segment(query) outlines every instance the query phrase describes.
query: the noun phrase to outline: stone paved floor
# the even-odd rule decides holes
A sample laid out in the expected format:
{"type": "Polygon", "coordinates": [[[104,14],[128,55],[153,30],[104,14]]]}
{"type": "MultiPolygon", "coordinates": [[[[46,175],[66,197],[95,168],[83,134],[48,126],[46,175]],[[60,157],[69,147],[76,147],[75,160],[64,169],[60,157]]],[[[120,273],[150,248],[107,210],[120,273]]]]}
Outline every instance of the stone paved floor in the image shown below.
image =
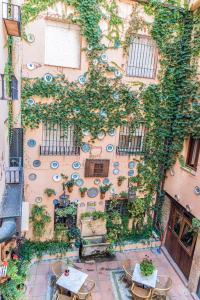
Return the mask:
{"type": "MultiPolygon", "coordinates": [[[[136,262],[140,262],[146,254],[150,256],[154,262],[158,270],[158,274],[167,275],[171,277],[173,281],[173,286],[169,294],[169,300],[191,300],[193,299],[187,289],[182,282],[168,261],[163,254],[154,253],[150,251],[142,251],[140,252],[117,253],[115,259],[111,261],[101,262],[95,262],[94,264],[82,263],[75,263],[76,265],[89,275],[89,279],[95,280],[96,286],[92,296],[92,300],[115,300],[112,283],[110,277],[110,271],[112,270],[121,269],[123,260],[127,258],[131,259],[133,266],[136,262]]],[[[42,262],[35,264],[31,267],[29,272],[27,286],[28,286],[27,291],[28,300],[46,300],[48,284],[48,277],[51,270],[51,262],[42,262]]]]}

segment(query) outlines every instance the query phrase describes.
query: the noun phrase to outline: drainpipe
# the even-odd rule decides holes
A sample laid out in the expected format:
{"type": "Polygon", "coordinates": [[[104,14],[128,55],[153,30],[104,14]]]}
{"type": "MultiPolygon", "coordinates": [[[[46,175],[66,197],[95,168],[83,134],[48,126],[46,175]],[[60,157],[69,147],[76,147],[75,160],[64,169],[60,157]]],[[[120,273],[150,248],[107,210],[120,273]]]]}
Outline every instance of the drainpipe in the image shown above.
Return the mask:
{"type": "Polygon", "coordinates": [[[2,224],[0,228],[0,243],[1,243],[10,239],[16,232],[16,222],[15,218],[5,218],[4,220],[3,218],[2,224]]]}

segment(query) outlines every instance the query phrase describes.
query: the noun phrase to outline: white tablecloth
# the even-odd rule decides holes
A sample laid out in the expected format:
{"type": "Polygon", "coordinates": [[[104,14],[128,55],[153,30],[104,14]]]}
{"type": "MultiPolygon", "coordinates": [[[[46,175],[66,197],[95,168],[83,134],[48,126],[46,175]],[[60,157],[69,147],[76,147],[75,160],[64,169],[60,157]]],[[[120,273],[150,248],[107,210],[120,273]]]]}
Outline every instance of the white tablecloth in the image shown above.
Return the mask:
{"type": "Polygon", "coordinates": [[[69,271],[69,275],[67,276],[64,275],[64,273],[60,276],[56,283],[58,285],[63,288],[68,290],[76,294],[76,292],[77,294],[88,276],[87,274],[80,271],[72,267],[68,267],[69,271]]]}
{"type": "Polygon", "coordinates": [[[140,268],[140,264],[137,263],[135,266],[133,273],[132,280],[143,285],[145,285],[149,287],[154,288],[156,287],[157,275],[157,270],[154,271],[153,274],[149,275],[150,276],[145,276],[141,273],[140,268]]]}

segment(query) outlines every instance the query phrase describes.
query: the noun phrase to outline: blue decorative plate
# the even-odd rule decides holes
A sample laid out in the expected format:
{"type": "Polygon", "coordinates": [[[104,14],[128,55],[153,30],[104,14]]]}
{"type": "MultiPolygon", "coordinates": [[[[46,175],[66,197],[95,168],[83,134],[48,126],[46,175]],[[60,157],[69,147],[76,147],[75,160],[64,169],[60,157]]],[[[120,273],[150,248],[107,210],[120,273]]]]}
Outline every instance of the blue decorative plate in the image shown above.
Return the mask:
{"type": "Polygon", "coordinates": [[[107,62],[108,61],[108,57],[106,53],[102,53],[104,54],[101,54],[101,59],[103,62],[107,62]]]}
{"type": "Polygon", "coordinates": [[[117,78],[118,78],[122,77],[122,73],[118,70],[114,70],[116,71],[114,73],[117,78]]]}
{"type": "Polygon", "coordinates": [[[108,178],[104,178],[102,182],[103,182],[104,185],[109,185],[110,183],[110,179],[108,178]]]}
{"type": "Polygon", "coordinates": [[[35,64],[33,63],[29,63],[26,65],[29,70],[34,70],[35,68],[35,64]]]}
{"type": "Polygon", "coordinates": [[[29,98],[28,100],[27,98],[27,104],[31,106],[33,106],[35,104],[35,100],[33,98],[29,98]]]}
{"type": "Polygon", "coordinates": [[[136,162],[132,161],[128,163],[128,167],[129,169],[133,169],[135,167],[135,163],[136,162]]]}
{"type": "Polygon", "coordinates": [[[114,146],[112,144],[108,144],[106,147],[106,151],[108,152],[112,152],[114,150],[114,146]]]}
{"type": "Polygon", "coordinates": [[[39,160],[34,160],[33,162],[33,166],[36,167],[40,167],[41,163],[41,161],[39,160]]]}
{"type": "Polygon", "coordinates": [[[99,191],[97,188],[93,187],[89,189],[88,188],[87,193],[88,197],[93,198],[94,198],[98,195],[99,191]]]}
{"type": "Polygon", "coordinates": [[[72,163],[72,168],[75,169],[79,169],[81,166],[80,162],[78,161],[76,161],[72,163]]]}
{"type": "Polygon", "coordinates": [[[73,111],[75,114],[79,114],[80,112],[80,107],[79,109],[78,107],[73,110],[73,111]]]}
{"type": "Polygon", "coordinates": [[[84,180],[80,178],[81,179],[76,180],[75,184],[77,184],[75,185],[79,187],[83,186],[84,182],[84,180]]]}
{"type": "Polygon", "coordinates": [[[106,118],[107,116],[107,112],[103,109],[101,109],[99,114],[102,118],[106,118]]]}
{"type": "Polygon", "coordinates": [[[33,139],[29,139],[27,143],[28,146],[31,147],[35,147],[36,145],[36,141],[33,139]]]}
{"type": "Polygon", "coordinates": [[[194,190],[195,192],[195,194],[200,195],[200,187],[198,186],[196,186],[194,190]]]}
{"type": "Polygon", "coordinates": [[[90,131],[86,129],[82,129],[82,132],[84,136],[88,136],[90,133],[90,131]]]}
{"type": "Polygon", "coordinates": [[[99,185],[101,181],[99,180],[101,179],[96,178],[94,181],[95,186],[96,185],[99,185]]]}
{"type": "Polygon", "coordinates": [[[29,174],[28,178],[29,176],[29,180],[34,181],[36,180],[37,176],[35,173],[30,173],[32,174],[29,174]]]}
{"type": "Polygon", "coordinates": [[[106,135],[105,131],[102,131],[98,133],[97,138],[100,140],[104,139],[104,138],[106,135]]]}
{"type": "Polygon", "coordinates": [[[59,200],[58,199],[54,199],[53,202],[53,203],[55,206],[59,204],[59,200]]]}
{"type": "Polygon", "coordinates": [[[71,179],[73,179],[75,181],[79,179],[80,179],[80,174],[78,173],[74,173],[72,174],[71,175],[71,179]]]}
{"type": "Polygon", "coordinates": [[[84,75],[80,75],[82,76],[79,76],[78,80],[81,85],[84,85],[86,82],[86,77],[84,75]]]}
{"type": "Polygon", "coordinates": [[[109,136],[115,136],[116,134],[116,130],[114,128],[108,131],[109,136]]]}
{"type": "Polygon", "coordinates": [[[43,78],[44,78],[44,79],[47,83],[51,83],[53,80],[53,75],[49,73],[46,73],[43,78]]]}
{"type": "Polygon", "coordinates": [[[134,176],[134,170],[129,170],[128,172],[128,176],[134,176]]]}
{"type": "Polygon", "coordinates": [[[59,167],[59,163],[57,161],[53,161],[50,163],[50,167],[53,169],[57,169],[59,167]]]}
{"type": "Polygon", "coordinates": [[[114,162],[113,165],[115,167],[119,167],[120,163],[118,162],[114,162]]]}
{"type": "Polygon", "coordinates": [[[90,145],[86,143],[83,143],[81,148],[83,152],[89,152],[90,150],[90,145]]]}
{"type": "Polygon", "coordinates": [[[113,95],[113,99],[116,101],[118,101],[120,98],[119,92],[114,92],[113,95]]]}
{"type": "Polygon", "coordinates": [[[113,169],[113,173],[114,175],[118,175],[120,171],[118,170],[120,169],[113,169]]]}
{"type": "Polygon", "coordinates": [[[57,174],[54,174],[56,175],[52,175],[54,176],[52,177],[55,182],[59,182],[61,179],[62,178],[61,175],[57,174]]]}

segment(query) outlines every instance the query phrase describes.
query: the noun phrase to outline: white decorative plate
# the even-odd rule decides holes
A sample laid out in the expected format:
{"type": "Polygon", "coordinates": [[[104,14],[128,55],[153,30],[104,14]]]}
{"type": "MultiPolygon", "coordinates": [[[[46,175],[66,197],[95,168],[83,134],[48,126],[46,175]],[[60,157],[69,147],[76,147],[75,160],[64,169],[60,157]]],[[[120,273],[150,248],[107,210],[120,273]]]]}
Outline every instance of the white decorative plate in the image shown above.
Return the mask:
{"type": "Polygon", "coordinates": [[[54,176],[52,177],[55,182],[59,182],[61,179],[62,178],[61,175],[57,174],[54,174],[56,175],[52,175],[54,176]]]}
{"type": "Polygon", "coordinates": [[[82,166],[81,165],[79,161],[76,161],[72,163],[73,170],[74,169],[78,169],[82,166]]]}
{"type": "Polygon", "coordinates": [[[41,203],[42,201],[42,197],[39,197],[39,196],[35,198],[35,202],[37,203],[41,203]]]}
{"type": "Polygon", "coordinates": [[[80,174],[78,173],[74,173],[72,174],[71,175],[71,179],[75,180],[75,181],[79,179],[80,179],[80,174]]]}
{"type": "Polygon", "coordinates": [[[108,131],[109,136],[115,136],[116,134],[116,130],[114,128],[108,131]]]}
{"type": "Polygon", "coordinates": [[[31,173],[30,175],[29,173],[29,180],[34,181],[36,180],[37,176],[35,173],[31,173]]]}
{"type": "Polygon", "coordinates": [[[53,75],[49,73],[46,73],[43,78],[44,78],[44,79],[47,83],[51,83],[53,80],[53,75]]]}
{"type": "Polygon", "coordinates": [[[76,186],[80,187],[83,186],[84,182],[84,180],[80,178],[81,179],[76,180],[76,184],[75,182],[76,186]]]}
{"type": "Polygon", "coordinates": [[[119,169],[113,169],[113,173],[114,175],[118,175],[119,173],[119,169]]]}
{"type": "Polygon", "coordinates": [[[107,116],[107,112],[104,110],[102,108],[99,114],[102,118],[106,118],[107,116]]]}
{"type": "Polygon", "coordinates": [[[198,186],[196,186],[194,190],[195,192],[195,194],[200,195],[200,187],[198,186]]]}
{"type": "Polygon", "coordinates": [[[102,131],[98,133],[97,137],[99,140],[103,140],[104,139],[106,134],[105,131],[102,131]]]}
{"type": "Polygon", "coordinates": [[[116,71],[114,73],[117,78],[122,77],[122,73],[118,70],[114,70],[116,71]]]}
{"type": "Polygon", "coordinates": [[[33,98],[29,98],[28,100],[27,98],[27,104],[31,106],[33,106],[35,104],[35,100],[33,98]]]}
{"type": "Polygon", "coordinates": [[[128,165],[129,169],[133,169],[135,166],[135,162],[133,161],[129,162],[128,165]]]}
{"type": "Polygon", "coordinates": [[[53,161],[50,163],[50,167],[53,169],[57,169],[59,167],[59,163],[57,161],[53,161]]]}
{"type": "Polygon", "coordinates": [[[112,152],[114,150],[114,146],[112,144],[108,144],[106,147],[106,151],[108,152],[112,152]]]}
{"type": "Polygon", "coordinates": [[[118,101],[120,97],[119,92],[114,92],[113,95],[114,100],[117,101],[118,101]]]}
{"type": "Polygon", "coordinates": [[[93,60],[93,64],[95,67],[98,63],[98,60],[99,59],[95,58],[93,60]]]}
{"type": "Polygon", "coordinates": [[[108,61],[108,57],[106,53],[102,53],[104,54],[101,54],[101,59],[103,62],[107,62],[108,61]]]}
{"type": "Polygon", "coordinates": [[[86,82],[86,77],[84,75],[80,75],[82,76],[79,76],[78,80],[81,85],[84,85],[86,82]]]}
{"type": "Polygon", "coordinates": [[[88,136],[90,133],[90,131],[86,129],[82,129],[82,132],[84,136],[88,136]]]}
{"type": "Polygon", "coordinates": [[[27,40],[29,43],[33,43],[35,40],[35,38],[34,34],[30,33],[28,33],[27,36],[27,40]]]}
{"type": "Polygon", "coordinates": [[[120,163],[118,162],[114,162],[113,165],[115,167],[119,167],[120,163]]]}
{"type": "Polygon", "coordinates": [[[110,183],[110,179],[108,178],[104,178],[102,182],[103,182],[104,185],[109,185],[110,183]]]}
{"type": "Polygon", "coordinates": [[[28,62],[27,67],[29,70],[34,70],[36,67],[34,63],[29,63],[28,62]]]}

